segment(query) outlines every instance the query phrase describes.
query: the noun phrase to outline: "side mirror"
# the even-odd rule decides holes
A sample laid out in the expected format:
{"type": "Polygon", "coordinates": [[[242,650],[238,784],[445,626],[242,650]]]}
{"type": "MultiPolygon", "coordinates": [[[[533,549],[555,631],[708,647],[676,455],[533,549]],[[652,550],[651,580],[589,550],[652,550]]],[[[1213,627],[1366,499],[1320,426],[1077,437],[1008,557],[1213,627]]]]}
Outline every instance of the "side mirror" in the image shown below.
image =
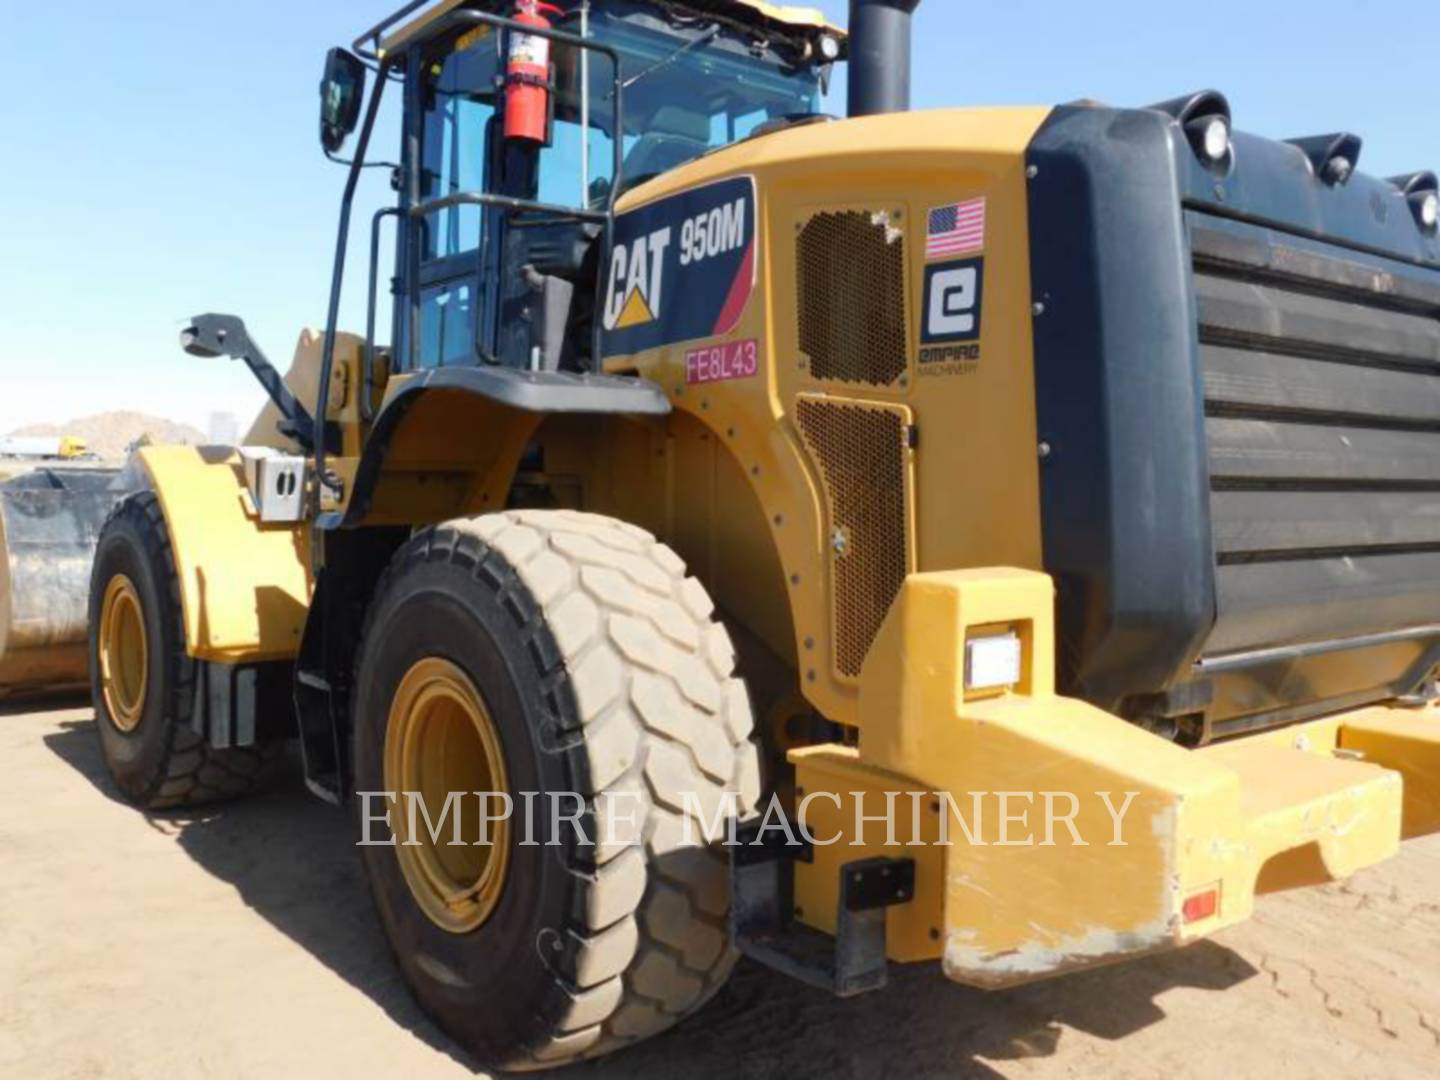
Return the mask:
{"type": "Polygon", "coordinates": [[[336,153],[357,126],[365,86],[366,68],[360,59],[342,48],[331,48],[327,54],[323,76],[320,86],[320,142],[327,153],[336,153]]]}

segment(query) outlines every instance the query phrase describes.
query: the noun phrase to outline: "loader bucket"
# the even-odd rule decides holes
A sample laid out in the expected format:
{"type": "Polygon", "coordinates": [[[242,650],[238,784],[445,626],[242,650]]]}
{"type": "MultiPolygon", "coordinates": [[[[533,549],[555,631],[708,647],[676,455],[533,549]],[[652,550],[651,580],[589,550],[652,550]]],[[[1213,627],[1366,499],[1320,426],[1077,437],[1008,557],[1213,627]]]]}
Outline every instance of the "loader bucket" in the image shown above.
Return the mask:
{"type": "Polygon", "coordinates": [[[87,616],[90,572],[99,532],[112,506],[125,494],[119,470],[42,468],[0,484],[0,699],[75,692],[87,687],[87,616]]]}

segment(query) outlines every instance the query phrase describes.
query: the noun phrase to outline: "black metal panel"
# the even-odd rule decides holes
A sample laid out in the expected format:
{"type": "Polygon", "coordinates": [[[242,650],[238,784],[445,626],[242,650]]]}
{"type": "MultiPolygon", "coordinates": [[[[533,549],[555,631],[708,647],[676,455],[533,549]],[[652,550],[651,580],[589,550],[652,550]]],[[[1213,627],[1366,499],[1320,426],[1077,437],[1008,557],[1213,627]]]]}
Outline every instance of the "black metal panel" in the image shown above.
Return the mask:
{"type": "Polygon", "coordinates": [[[1246,485],[1273,487],[1277,478],[1336,487],[1370,481],[1377,487],[1402,487],[1440,488],[1440,455],[1436,455],[1436,435],[1429,431],[1400,431],[1321,424],[1215,417],[1206,421],[1212,481],[1234,489],[1246,485]]]}
{"type": "MultiPolygon", "coordinates": [[[[1440,605],[1440,277],[1432,271],[1234,220],[1216,220],[1193,212],[1187,216],[1193,243],[1211,480],[1218,619],[1204,657],[1337,641],[1434,624],[1440,605]]],[[[1254,705],[1256,685],[1273,690],[1272,707],[1291,711],[1308,703],[1390,690],[1402,693],[1412,658],[1402,650],[1368,650],[1369,665],[1358,665],[1331,649],[1311,664],[1303,680],[1284,668],[1287,697],[1274,688],[1278,667],[1259,663],[1249,690],[1217,694],[1216,717],[1254,705]]]]}
{"type": "Polygon", "coordinates": [[[1229,346],[1202,346],[1204,391],[1207,403],[1240,407],[1231,412],[1251,411],[1258,414],[1282,411],[1288,414],[1317,413],[1320,423],[1334,416],[1353,418],[1370,426],[1440,428],[1440,382],[1433,375],[1389,369],[1366,364],[1316,363],[1311,359],[1257,349],[1245,349],[1229,346]]]}
{"type": "Polygon", "coordinates": [[[1191,152],[1177,126],[1162,113],[1075,106],[1058,109],[1037,136],[1028,153],[1033,298],[1044,307],[1034,321],[1038,427],[1049,450],[1041,469],[1045,564],[1058,583],[1062,682],[1068,690],[1110,709],[1129,696],[1159,692],[1186,677],[1214,620],[1214,585],[1202,403],[1189,249],[1183,224],[1177,160],[1191,152]]]}
{"type": "Polygon", "coordinates": [[[1252,273],[1274,282],[1286,282],[1363,302],[1388,304],[1398,309],[1415,308],[1426,310],[1440,307],[1440,285],[1432,271],[1393,258],[1364,255],[1258,224],[1192,212],[1186,215],[1191,227],[1191,243],[1194,256],[1201,267],[1241,274],[1252,273]]]}
{"type": "Polygon", "coordinates": [[[1243,347],[1280,347],[1304,356],[1345,362],[1407,365],[1422,369],[1440,365],[1440,325],[1431,318],[1310,295],[1299,291],[1201,273],[1195,278],[1203,341],[1207,344],[1237,344],[1243,347]]]}
{"type": "Polygon", "coordinates": [[[1440,552],[1423,551],[1363,556],[1346,555],[1227,565],[1218,570],[1218,599],[1222,616],[1206,648],[1207,655],[1295,642],[1314,642],[1434,623],[1440,610],[1440,552]]]}
{"type": "Polygon", "coordinates": [[[1216,490],[1212,496],[1212,525],[1217,557],[1222,565],[1284,553],[1316,551],[1366,553],[1366,549],[1423,546],[1440,549],[1440,493],[1434,490],[1406,491],[1366,490],[1308,490],[1294,489],[1216,490]]]}

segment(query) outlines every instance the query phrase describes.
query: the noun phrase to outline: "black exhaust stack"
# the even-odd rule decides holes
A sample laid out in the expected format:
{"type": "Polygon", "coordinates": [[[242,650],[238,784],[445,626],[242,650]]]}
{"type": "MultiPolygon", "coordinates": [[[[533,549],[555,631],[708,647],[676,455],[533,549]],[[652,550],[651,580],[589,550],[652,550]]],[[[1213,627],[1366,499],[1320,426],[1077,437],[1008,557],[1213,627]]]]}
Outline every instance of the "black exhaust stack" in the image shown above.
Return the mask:
{"type": "Polygon", "coordinates": [[[912,16],[921,0],[851,0],[849,23],[849,75],[848,114],[852,117],[908,111],[910,106],[911,74],[911,38],[912,16]]]}

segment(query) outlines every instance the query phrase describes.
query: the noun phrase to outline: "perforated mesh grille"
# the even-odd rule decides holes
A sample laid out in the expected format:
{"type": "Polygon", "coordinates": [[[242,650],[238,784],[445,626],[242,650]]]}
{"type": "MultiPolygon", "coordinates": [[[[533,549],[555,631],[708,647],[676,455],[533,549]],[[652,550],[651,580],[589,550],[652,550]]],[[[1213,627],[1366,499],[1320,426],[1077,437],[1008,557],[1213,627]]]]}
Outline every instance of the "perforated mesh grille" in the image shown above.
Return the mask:
{"type": "Polygon", "coordinates": [[[831,599],[835,670],[842,677],[856,677],[883,621],[902,586],[908,569],[907,518],[907,425],[902,408],[848,403],[801,397],[797,403],[797,420],[809,451],[819,465],[830,506],[834,591],[831,599]]]}
{"type": "Polygon", "coordinates": [[[893,384],[907,370],[907,355],[904,233],[888,212],[844,211],[816,213],[801,229],[797,243],[797,281],[799,345],[813,378],[882,386],[893,384]]]}

